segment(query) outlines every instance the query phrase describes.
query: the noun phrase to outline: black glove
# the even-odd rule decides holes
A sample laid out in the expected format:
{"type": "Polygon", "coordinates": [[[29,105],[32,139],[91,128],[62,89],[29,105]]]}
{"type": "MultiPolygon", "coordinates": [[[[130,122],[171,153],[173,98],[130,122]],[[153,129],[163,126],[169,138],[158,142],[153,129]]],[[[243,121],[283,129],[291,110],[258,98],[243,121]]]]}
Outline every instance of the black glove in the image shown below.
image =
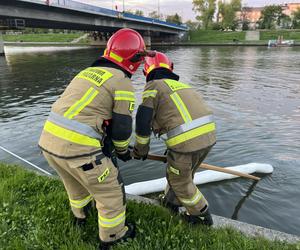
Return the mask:
{"type": "Polygon", "coordinates": [[[132,158],[130,150],[128,150],[124,153],[116,152],[118,159],[119,159],[125,162],[131,160],[132,158]]]}
{"type": "Polygon", "coordinates": [[[148,153],[145,155],[140,155],[135,147],[134,146],[133,153],[133,158],[136,159],[140,160],[140,159],[144,161],[145,159],[146,161],[148,153]]]}

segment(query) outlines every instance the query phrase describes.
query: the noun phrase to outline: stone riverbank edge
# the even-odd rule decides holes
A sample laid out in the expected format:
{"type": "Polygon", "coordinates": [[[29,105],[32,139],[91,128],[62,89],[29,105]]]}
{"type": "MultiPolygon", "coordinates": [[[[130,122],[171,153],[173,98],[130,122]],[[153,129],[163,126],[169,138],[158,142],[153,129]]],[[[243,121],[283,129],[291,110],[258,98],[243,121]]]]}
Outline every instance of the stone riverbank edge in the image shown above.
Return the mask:
{"type": "MultiPolygon", "coordinates": [[[[262,237],[272,241],[282,241],[290,243],[296,243],[300,242],[300,236],[290,234],[278,231],[251,224],[246,223],[215,215],[212,215],[214,222],[213,228],[230,227],[250,237],[262,237]]],[[[155,205],[159,206],[159,202],[155,200],[139,196],[127,194],[127,199],[132,200],[139,203],[143,203],[155,205]]]]}
{"type": "MultiPolygon", "coordinates": [[[[194,47],[200,46],[198,47],[205,46],[235,46],[239,47],[240,46],[267,47],[269,43],[265,42],[245,42],[241,43],[152,43],[151,46],[196,46],[194,47]]],[[[26,47],[27,46],[68,46],[73,47],[84,46],[94,48],[96,47],[101,48],[105,48],[106,45],[93,45],[85,43],[80,43],[58,42],[4,42],[5,47],[6,46],[22,46],[26,47]]],[[[300,46],[300,42],[297,42],[292,46],[290,47],[300,46]]]]}

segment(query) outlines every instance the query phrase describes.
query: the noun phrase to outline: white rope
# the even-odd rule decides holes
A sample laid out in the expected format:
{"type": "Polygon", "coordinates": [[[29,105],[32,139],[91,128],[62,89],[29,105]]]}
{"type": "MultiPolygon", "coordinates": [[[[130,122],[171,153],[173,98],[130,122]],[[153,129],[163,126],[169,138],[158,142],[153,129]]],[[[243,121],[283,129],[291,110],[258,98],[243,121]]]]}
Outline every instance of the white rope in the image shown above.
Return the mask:
{"type": "Polygon", "coordinates": [[[49,172],[39,167],[23,158],[17,155],[12,152],[1,146],[0,145],[0,149],[1,149],[6,152],[15,157],[30,165],[40,171],[48,175],[52,176],[53,175],[49,172]]]}

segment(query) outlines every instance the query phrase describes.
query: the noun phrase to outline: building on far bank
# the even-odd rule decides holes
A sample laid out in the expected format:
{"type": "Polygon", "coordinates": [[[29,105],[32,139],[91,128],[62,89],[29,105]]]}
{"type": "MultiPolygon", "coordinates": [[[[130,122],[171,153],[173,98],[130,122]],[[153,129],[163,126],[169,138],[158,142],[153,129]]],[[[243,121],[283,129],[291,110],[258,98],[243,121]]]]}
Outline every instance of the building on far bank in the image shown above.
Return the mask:
{"type": "Polygon", "coordinates": [[[247,21],[248,23],[249,29],[256,29],[257,25],[257,23],[259,20],[261,16],[261,13],[264,8],[265,7],[243,7],[240,13],[239,12],[240,17],[239,19],[243,22],[247,21]]]}
{"type": "Polygon", "coordinates": [[[300,9],[300,3],[285,3],[287,4],[282,4],[281,6],[284,14],[290,17],[292,16],[293,12],[298,11],[296,10],[300,9]]]}
{"type": "MultiPolygon", "coordinates": [[[[247,21],[249,24],[249,28],[252,29],[256,29],[258,25],[257,24],[261,16],[261,13],[264,8],[265,7],[243,7],[241,11],[241,12],[238,13],[239,19],[242,23],[243,22],[247,21]]],[[[292,18],[293,12],[298,11],[296,10],[300,8],[300,2],[298,3],[287,3],[279,5],[283,8],[282,9],[284,14],[292,18]]]]}

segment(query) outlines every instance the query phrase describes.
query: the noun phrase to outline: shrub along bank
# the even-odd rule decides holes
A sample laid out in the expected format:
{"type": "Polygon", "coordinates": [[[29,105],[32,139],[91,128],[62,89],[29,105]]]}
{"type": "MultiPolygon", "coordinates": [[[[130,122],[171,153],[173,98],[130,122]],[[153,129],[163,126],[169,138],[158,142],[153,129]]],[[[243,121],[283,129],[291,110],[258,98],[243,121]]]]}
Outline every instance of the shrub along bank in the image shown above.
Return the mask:
{"type": "MultiPolygon", "coordinates": [[[[68,199],[62,184],[59,180],[37,175],[18,166],[11,166],[0,162],[0,249],[20,250],[29,249],[39,249],[90,250],[95,249],[98,244],[97,221],[97,211],[92,211],[88,218],[88,224],[81,229],[72,224],[72,216],[69,209],[68,199]]],[[[300,249],[300,246],[268,241],[260,238],[252,239],[244,236],[238,232],[228,228],[215,230],[204,226],[190,227],[177,216],[171,216],[166,209],[156,206],[128,202],[128,210],[127,217],[129,221],[134,221],[137,226],[137,237],[133,241],[114,247],[114,249],[203,249],[235,249],[239,250],[244,249],[250,250],[274,249],[282,250],[289,249],[300,249]]]]}

